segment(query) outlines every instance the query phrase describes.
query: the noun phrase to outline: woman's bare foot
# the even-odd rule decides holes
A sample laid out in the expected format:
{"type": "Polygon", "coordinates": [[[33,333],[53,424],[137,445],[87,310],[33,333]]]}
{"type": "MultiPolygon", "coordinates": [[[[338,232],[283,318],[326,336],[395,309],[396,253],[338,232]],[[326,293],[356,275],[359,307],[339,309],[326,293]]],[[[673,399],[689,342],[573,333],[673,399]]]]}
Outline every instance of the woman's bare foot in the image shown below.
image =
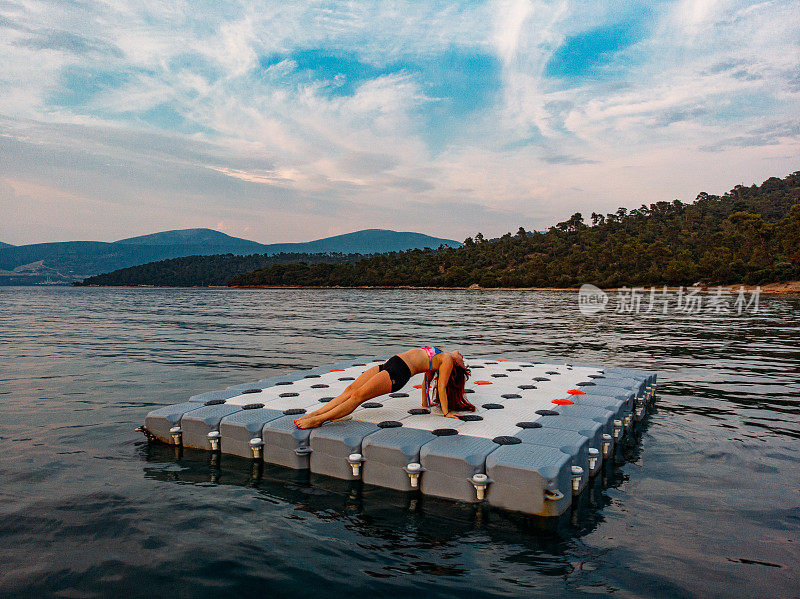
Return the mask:
{"type": "Polygon", "coordinates": [[[315,417],[307,416],[294,420],[296,426],[301,429],[307,429],[316,428],[325,422],[326,419],[324,415],[322,416],[313,416],[315,417]]]}

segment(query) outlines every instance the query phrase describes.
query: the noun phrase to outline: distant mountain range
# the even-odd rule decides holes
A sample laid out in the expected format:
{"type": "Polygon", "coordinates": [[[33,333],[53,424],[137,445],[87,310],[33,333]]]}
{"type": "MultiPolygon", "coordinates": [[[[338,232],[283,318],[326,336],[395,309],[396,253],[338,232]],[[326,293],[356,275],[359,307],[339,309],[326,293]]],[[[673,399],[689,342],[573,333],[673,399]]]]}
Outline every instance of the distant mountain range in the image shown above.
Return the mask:
{"type": "Polygon", "coordinates": [[[0,285],[67,284],[94,275],[160,260],[196,255],[232,254],[237,255],[293,253],[356,253],[365,254],[382,253],[429,247],[436,248],[442,245],[457,247],[459,242],[416,233],[377,229],[368,229],[307,242],[264,244],[231,236],[211,229],[188,229],[162,232],[110,242],[79,241],[35,244],[16,246],[0,242],[0,285]]]}

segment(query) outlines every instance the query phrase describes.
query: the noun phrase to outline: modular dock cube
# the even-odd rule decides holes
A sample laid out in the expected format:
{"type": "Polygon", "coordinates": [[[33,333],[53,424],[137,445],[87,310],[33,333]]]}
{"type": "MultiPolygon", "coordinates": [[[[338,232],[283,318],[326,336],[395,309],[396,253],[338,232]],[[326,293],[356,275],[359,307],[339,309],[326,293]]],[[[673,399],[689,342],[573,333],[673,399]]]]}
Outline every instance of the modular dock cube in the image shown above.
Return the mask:
{"type": "Polygon", "coordinates": [[[181,417],[182,441],[184,447],[196,449],[205,449],[215,451],[219,449],[218,442],[220,437],[218,431],[220,422],[223,418],[241,410],[241,406],[218,404],[213,401],[197,409],[188,412],[181,417]],[[217,433],[216,437],[217,443],[214,442],[214,437],[210,436],[212,432],[217,433]]]}
{"type": "Polygon", "coordinates": [[[571,456],[555,448],[521,443],[501,447],[488,456],[486,462],[487,475],[492,482],[489,486],[487,496],[489,503],[497,507],[542,516],[558,516],[568,509],[571,503],[571,456]]]}
{"type": "Polygon", "coordinates": [[[198,408],[203,407],[203,403],[188,401],[179,404],[166,406],[150,412],[145,419],[145,428],[156,438],[163,443],[174,444],[181,444],[180,420],[187,413],[198,408]]]}
{"type": "Polygon", "coordinates": [[[614,447],[635,424],[655,397],[657,374],[626,368],[486,359],[467,360],[472,372],[464,392],[476,411],[460,413],[457,419],[444,416],[438,407],[420,407],[422,375],[413,376],[404,389],[364,403],[344,420],[329,422],[314,430],[300,430],[292,420],[332,400],[366,369],[386,361],[387,357],[364,357],[194,395],[186,402],[153,410],[146,417],[143,429],[149,440],[191,448],[208,450],[340,479],[470,503],[485,502],[499,508],[543,516],[558,516],[569,508],[574,494],[579,494],[612,454],[614,447]]]}
{"type": "Polygon", "coordinates": [[[420,463],[424,471],[421,477],[420,487],[423,494],[473,503],[480,501],[478,490],[474,481],[476,474],[486,474],[486,458],[501,446],[487,438],[464,435],[439,436],[422,446],[420,452],[420,463]]]}
{"type": "Polygon", "coordinates": [[[362,443],[365,437],[381,429],[373,423],[353,420],[341,421],[328,422],[311,432],[310,439],[311,456],[310,461],[310,468],[313,473],[326,475],[345,480],[356,480],[360,478],[361,459],[355,456],[362,454],[362,443]]]}
{"type": "Polygon", "coordinates": [[[437,437],[431,432],[424,430],[401,427],[381,429],[365,438],[362,444],[364,462],[362,479],[364,483],[385,487],[401,491],[413,491],[416,487],[412,481],[412,475],[408,470],[409,464],[419,464],[420,448],[437,437]]]}
{"type": "Polygon", "coordinates": [[[589,479],[589,438],[577,432],[564,429],[546,428],[542,427],[522,430],[516,436],[524,443],[552,447],[560,450],[571,457],[572,475],[572,494],[579,494],[585,487],[589,479]]]}
{"type": "Polygon", "coordinates": [[[241,410],[223,418],[220,422],[219,429],[221,437],[221,453],[234,455],[244,458],[260,458],[263,448],[262,429],[267,423],[284,416],[282,411],[263,408],[263,404],[258,403],[242,406],[241,410]]]}
{"type": "Polygon", "coordinates": [[[289,414],[266,423],[262,428],[263,452],[263,458],[265,462],[298,470],[308,470],[310,466],[310,455],[311,451],[309,438],[312,431],[308,429],[303,430],[296,427],[293,421],[297,416],[293,414],[289,414]]]}
{"type": "Polygon", "coordinates": [[[544,417],[539,421],[544,428],[561,429],[575,432],[587,438],[588,442],[587,454],[588,454],[589,475],[593,476],[601,469],[605,456],[610,455],[613,444],[613,439],[610,435],[606,437],[601,424],[597,421],[586,418],[575,418],[561,415],[554,417],[544,417]]]}

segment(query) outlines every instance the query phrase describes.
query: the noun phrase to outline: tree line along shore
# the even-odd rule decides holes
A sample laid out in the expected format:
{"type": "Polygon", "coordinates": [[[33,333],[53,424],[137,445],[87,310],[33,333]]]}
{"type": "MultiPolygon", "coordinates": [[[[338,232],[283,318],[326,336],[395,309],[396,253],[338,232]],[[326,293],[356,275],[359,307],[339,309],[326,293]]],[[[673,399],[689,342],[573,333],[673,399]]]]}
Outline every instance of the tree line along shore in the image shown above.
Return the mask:
{"type": "Polygon", "coordinates": [[[700,193],[693,203],[659,202],[631,210],[621,208],[607,215],[592,213],[587,221],[580,212],[542,232],[528,232],[522,227],[497,239],[485,239],[481,233],[465,240],[462,246],[368,255],[352,254],[288,254],[268,256],[194,256],[151,263],[89,278],[82,285],[228,286],[239,287],[367,287],[490,288],[574,288],[588,282],[602,288],[645,286],[736,285],[765,285],[800,280],[800,171],[781,179],[773,177],[756,186],[737,186],[722,196],[700,193]]]}

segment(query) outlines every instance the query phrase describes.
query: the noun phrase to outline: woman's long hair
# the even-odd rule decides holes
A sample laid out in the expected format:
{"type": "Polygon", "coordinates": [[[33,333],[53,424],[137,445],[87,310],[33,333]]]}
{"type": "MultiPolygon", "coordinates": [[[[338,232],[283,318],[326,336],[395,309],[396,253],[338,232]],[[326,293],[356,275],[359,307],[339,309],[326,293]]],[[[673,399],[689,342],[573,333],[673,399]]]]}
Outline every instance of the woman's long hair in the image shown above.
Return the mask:
{"type": "Polygon", "coordinates": [[[464,391],[466,382],[471,374],[470,368],[454,363],[452,372],[446,385],[446,390],[449,409],[457,411],[468,411],[473,412],[476,410],[475,406],[466,400],[464,391]]]}
{"type": "MultiPolygon", "coordinates": [[[[454,362],[452,371],[446,385],[446,391],[448,403],[448,409],[451,411],[468,411],[472,412],[476,410],[475,406],[466,400],[464,391],[466,382],[471,374],[470,369],[454,362]]],[[[424,391],[425,405],[429,407],[440,403],[438,396],[438,372],[426,371],[424,379],[424,391]]]]}

